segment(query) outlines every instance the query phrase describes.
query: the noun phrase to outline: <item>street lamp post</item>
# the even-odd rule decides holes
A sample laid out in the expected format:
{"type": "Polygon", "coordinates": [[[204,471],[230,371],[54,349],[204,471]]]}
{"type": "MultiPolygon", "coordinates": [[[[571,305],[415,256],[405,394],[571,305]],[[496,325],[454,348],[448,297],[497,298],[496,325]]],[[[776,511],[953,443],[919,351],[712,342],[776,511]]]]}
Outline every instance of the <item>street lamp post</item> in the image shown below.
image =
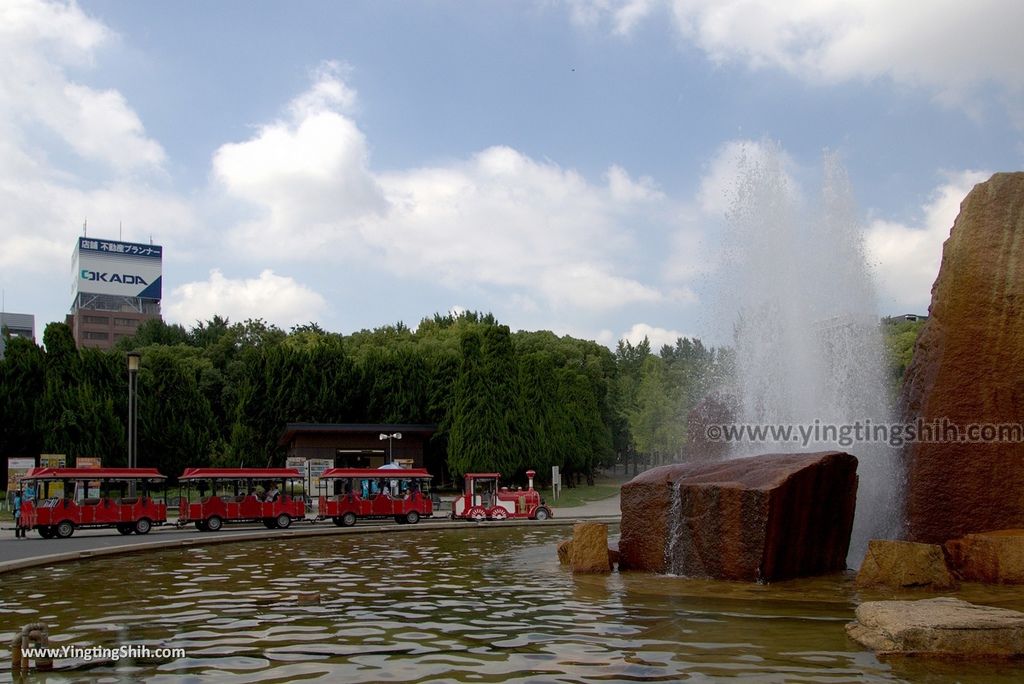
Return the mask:
{"type": "MultiPolygon", "coordinates": [[[[134,469],[137,465],[137,415],[138,411],[137,378],[141,355],[137,352],[130,352],[127,354],[129,378],[128,389],[128,467],[134,469]]],[[[134,482],[130,482],[130,495],[134,497],[134,482]]]]}
{"type": "Polygon", "coordinates": [[[381,433],[379,435],[379,440],[388,439],[388,454],[387,463],[389,466],[392,462],[392,439],[401,439],[402,435],[400,432],[390,433],[391,434],[381,433]]]}

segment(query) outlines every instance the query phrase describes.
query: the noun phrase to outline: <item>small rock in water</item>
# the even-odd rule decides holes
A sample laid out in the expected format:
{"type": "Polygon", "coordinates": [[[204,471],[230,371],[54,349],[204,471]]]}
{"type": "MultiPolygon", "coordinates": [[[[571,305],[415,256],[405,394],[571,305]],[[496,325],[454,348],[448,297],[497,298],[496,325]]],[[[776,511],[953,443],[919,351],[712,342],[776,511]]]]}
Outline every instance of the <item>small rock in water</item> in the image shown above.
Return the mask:
{"type": "Polygon", "coordinates": [[[574,524],[570,553],[570,562],[574,573],[608,573],[611,569],[608,550],[607,525],[602,523],[588,522],[574,524]]]}
{"type": "Polygon", "coordinates": [[[918,588],[941,590],[955,588],[958,584],[947,568],[942,546],[894,540],[871,540],[855,582],[859,587],[918,588]]]}
{"type": "Polygon", "coordinates": [[[966,658],[1010,658],[1024,656],[1024,613],[1012,610],[972,604],[955,598],[942,597],[917,601],[883,601],[865,602],[856,609],[856,621],[846,625],[847,634],[860,644],[884,655],[951,656],[966,658]]]}
{"type": "Polygon", "coordinates": [[[297,599],[298,605],[314,605],[320,603],[320,592],[299,592],[297,599]]]}

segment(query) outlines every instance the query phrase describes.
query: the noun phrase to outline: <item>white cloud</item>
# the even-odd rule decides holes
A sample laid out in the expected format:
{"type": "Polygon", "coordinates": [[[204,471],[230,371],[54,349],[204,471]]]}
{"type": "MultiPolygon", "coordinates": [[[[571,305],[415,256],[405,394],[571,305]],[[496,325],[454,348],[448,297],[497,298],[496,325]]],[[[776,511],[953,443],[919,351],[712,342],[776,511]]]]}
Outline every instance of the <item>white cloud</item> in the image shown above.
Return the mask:
{"type": "Polygon", "coordinates": [[[91,65],[99,49],[114,38],[109,29],[84,14],[77,6],[24,0],[9,0],[0,4],[0,109],[8,125],[22,127],[43,125],[50,134],[69,146],[84,159],[105,163],[117,171],[158,168],[166,158],[162,147],[146,135],[140,119],[118,91],[94,89],[69,80],[65,69],[91,65]]]}
{"type": "Polygon", "coordinates": [[[44,322],[61,316],[70,302],[70,256],[74,240],[87,219],[92,233],[115,237],[123,223],[125,240],[144,242],[151,236],[163,244],[185,243],[197,222],[188,201],[161,191],[147,180],[163,181],[164,149],[146,135],[140,119],[117,90],[95,89],[69,79],[67,71],[88,72],[102,49],[116,38],[103,24],[86,16],[77,5],[10,0],[0,3],[0,266],[10,301],[28,299],[24,283],[54,282],[44,293],[32,292],[35,307],[43,299],[52,310],[36,312],[44,322]],[[78,173],[68,170],[80,164],[88,170],[78,173]],[[58,167],[53,159],[72,160],[58,167]]]}
{"type": "Polygon", "coordinates": [[[774,67],[815,82],[830,83],[863,79],[888,78],[897,83],[927,88],[946,101],[970,106],[970,95],[979,88],[992,83],[1019,97],[1024,89],[1024,75],[1018,67],[1024,56],[1024,46],[1019,39],[1019,27],[1024,24],[1024,4],[989,0],[965,3],[957,0],[936,0],[925,7],[917,3],[894,3],[883,0],[794,0],[784,3],[761,0],[675,0],[674,11],[678,28],[715,62],[738,61],[753,68],[774,67]]]}
{"type": "Polygon", "coordinates": [[[213,269],[207,281],[187,283],[175,288],[165,303],[167,319],[188,326],[208,319],[217,314],[236,321],[261,318],[284,328],[321,319],[327,307],[326,300],[319,294],[290,277],[276,275],[271,269],[263,270],[256,279],[227,279],[219,270],[213,269]]]}
{"type": "Polygon", "coordinates": [[[810,82],[824,84],[885,78],[899,84],[925,88],[944,102],[972,109],[978,105],[977,93],[990,84],[1001,90],[1018,117],[1023,117],[1024,73],[1018,66],[1024,59],[1024,45],[1018,36],[1024,21],[1024,3],[995,0],[935,0],[923,3],[876,0],[670,0],[570,0],[569,6],[573,24],[590,29],[607,26],[613,34],[628,35],[638,24],[664,6],[670,9],[677,31],[715,63],[738,63],[753,69],[776,68],[810,82]]]}
{"type": "Polygon", "coordinates": [[[512,300],[522,302],[539,297],[552,306],[604,310],[663,298],[656,288],[627,273],[636,249],[632,224],[642,219],[644,228],[665,229],[667,199],[650,178],[633,179],[618,165],[607,169],[603,184],[590,183],[576,171],[533,159],[507,146],[493,146],[463,160],[442,165],[378,174],[369,169],[366,139],[353,120],[340,109],[354,101],[355,95],[341,80],[338,69],[321,69],[312,88],[292,101],[290,120],[265,126],[249,141],[222,146],[213,158],[214,175],[226,195],[253,208],[258,217],[238,223],[228,235],[232,246],[255,258],[371,259],[397,273],[440,282],[450,287],[474,286],[507,289],[512,300]]]}
{"type": "Polygon", "coordinates": [[[871,223],[866,234],[865,244],[869,259],[875,267],[881,291],[883,308],[893,312],[924,313],[929,305],[931,288],[938,273],[943,243],[948,237],[962,201],[974,185],[989,178],[990,172],[965,171],[949,175],[947,182],[938,188],[922,208],[922,218],[917,226],[892,221],[876,220],[871,223]]]}
{"type": "Polygon", "coordinates": [[[228,197],[253,207],[258,217],[235,226],[229,239],[235,247],[253,256],[311,257],[332,250],[349,250],[360,221],[385,210],[387,204],[376,181],[368,169],[368,151],[365,138],[354,122],[333,107],[349,107],[356,96],[338,77],[335,66],[328,65],[317,72],[317,82],[290,104],[291,120],[277,122],[261,127],[255,137],[245,142],[225,144],[215,152],[213,160],[214,177],[228,197]]]}
{"type": "Polygon", "coordinates": [[[639,23],[652,13],[658,6],[664,4],[663,0],[568,0],[571,18],[574,24],[589,29],[601,25],[606,21],[610,24],[610,30],[616,35],[628,37],[639,23]]]}
{"type": "Polygon", "coordinates": [[[640,344],[644,338],[648,338],[652,350],[656,353],[665,345],[674,346],[678,338],[692,336],[675,330],[671,330],[642,323],[636,323],[619,337],[623,340],[627,340],[634,345],[640,344]]]}
{"type": "Polygon", "coordinates": [[[608,187],[593,186],[575,171],[563,169],[552,163],[540,163],[508,147],[492,147],[461,163],[382,176],[380,180],[394,209],[386,217],[366,227],[364,238],[382,252],[394,269],[414,261],[423,272],[452,286],[472,283],[538,292],[550,304],[602,310],[661,298],[655,289],[619,271],[616,259],[627,261],[635,246],[631,231],[620,219],[630,206],[663,199],[646,181],[633,182],[623,170],[614,168],[608,172],[608,187]]]}

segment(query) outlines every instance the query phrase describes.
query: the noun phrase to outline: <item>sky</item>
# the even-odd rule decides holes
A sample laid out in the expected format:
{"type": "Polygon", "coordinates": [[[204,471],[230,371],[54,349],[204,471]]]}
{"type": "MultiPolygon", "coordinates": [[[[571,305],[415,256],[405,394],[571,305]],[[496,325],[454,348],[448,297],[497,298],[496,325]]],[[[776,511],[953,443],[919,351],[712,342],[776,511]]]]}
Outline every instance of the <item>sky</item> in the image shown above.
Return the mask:
{"type": "Polygon", "coordinates": [[[513,329],[551,330],[612,345],[649,336],[655,347],[681,336],[711,337],[707,323],[730,196],[741,156],[767,147],[782,150],[792,182],[810,199],[820,184],[824,154],[837,156],[850,177],[880,315],[926,311],[942,248],[965,194],[994,172],[1022,169],[1024,122],[1024,4],[1010,0],[789,0],[678,0],[358,1],[167,3],[85,0],[76,3],[6,0],[0,4],[0,283],[5,311],[35,314],[38,339],[47,321],[63,320],[71,305],[71,253],[86,224],[89,236],[164,245],[162,315],[187,327],[220,314],[235,322],[258,317],[286,329],[309,321],[341,334],[401,322],[413,327],[436,312],[487,310],[513,329]]]}

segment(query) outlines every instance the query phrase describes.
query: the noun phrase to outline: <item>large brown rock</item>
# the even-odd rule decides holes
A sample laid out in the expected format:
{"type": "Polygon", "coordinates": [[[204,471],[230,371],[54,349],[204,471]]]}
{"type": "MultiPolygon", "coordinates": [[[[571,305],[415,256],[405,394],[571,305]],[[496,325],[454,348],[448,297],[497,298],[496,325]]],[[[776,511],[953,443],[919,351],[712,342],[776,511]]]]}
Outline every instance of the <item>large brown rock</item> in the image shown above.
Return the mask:
{"type": "Polygon", "coordinates": [[[937,590],[949,589],[957,586],[957,582],[948,569],[942,547],[938,545],[892,540],[871,540],[856,579],[857,587],[883,587],[891,589],[919,588],[937,590]]]}
{"type": "Polygon", "coordinates": [[[1016,657],[1024,655],[1024,613],[1012,610],[971,604],[954,598],[943,597],[916,601],[883,601],[865,602],[856,609],[856,621],[848,624],[846,630],[849,636],[863,645],[882,654],[929,655],[951,657],[1016,657]]]}
{"type": "Polygon", "coordinates": [[[845,570],[855,508],[857,487],[856,458],[840,451],[807,454],[769,454],[709,464],[668,465],[646,471],[624,485],[621,494],[620,568],[700,577],[753,581],[771,581],[845,570]]]}
{"type": "Polygon", "coordinates": [[[1024,530],[1018,529],[969,534],[959,539],[947,542],[945,548],[954,571],[962,580],[998,584],[1024,584],[1024,530]]]}
{"type": "MultiPolygon", "coordinates": [[[[1020,424],[1024,415],[1024,173],[1001,173],[976,186],[961,203],[961,211],[944,246],[940,270],[932,290],[930,316],[917,341],[903,388],[904,417],[909,421],[948,421],[963,428],[970,424],[1020,424]]],[[[938,544],[969,533],[1024,525],[1024,443],[926,443],[918,440],[906,449],[908,485],[906,500],[909,538],[938,544]]]]}

